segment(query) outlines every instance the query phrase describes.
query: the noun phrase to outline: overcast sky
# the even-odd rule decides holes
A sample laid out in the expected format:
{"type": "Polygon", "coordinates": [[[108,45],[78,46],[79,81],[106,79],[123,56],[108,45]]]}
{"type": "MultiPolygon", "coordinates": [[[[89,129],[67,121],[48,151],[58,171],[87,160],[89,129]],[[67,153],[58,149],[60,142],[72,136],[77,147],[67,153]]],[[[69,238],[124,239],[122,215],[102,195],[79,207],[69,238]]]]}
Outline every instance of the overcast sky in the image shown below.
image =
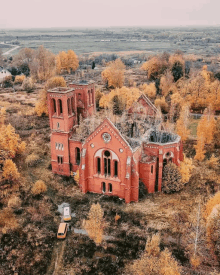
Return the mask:
{"type": "Polygon", "coordinates": [[[175,26],[198,25],[220,25],[220,0],[58,0],[2,0],[0,3],[0,28],[34,28],[67,27],[101,27],[124,26],[175,26]]]}

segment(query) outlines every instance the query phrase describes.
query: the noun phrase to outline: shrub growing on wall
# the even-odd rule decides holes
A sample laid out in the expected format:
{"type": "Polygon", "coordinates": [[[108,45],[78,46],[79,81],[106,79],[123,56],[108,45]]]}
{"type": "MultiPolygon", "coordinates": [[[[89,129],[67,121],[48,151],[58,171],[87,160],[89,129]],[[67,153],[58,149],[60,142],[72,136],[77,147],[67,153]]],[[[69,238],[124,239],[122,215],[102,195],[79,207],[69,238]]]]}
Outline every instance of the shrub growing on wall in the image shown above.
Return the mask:
{"type": "Polygon", "coordinates": [[[163,172],[162,191],[166,193],[172,193],[178,191],[179,191],[184,187],[185,183],[182,182],[181,178],[181,174],[177,166],[173,163],[169,163],[164,167],[163,172]]]}

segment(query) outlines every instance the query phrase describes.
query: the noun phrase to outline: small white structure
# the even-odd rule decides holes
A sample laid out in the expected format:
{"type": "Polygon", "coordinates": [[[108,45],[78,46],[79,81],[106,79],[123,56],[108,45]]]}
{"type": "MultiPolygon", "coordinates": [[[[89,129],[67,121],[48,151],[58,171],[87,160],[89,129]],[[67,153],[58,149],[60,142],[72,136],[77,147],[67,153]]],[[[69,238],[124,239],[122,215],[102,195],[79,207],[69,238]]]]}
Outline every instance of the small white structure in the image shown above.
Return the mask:
{"type": "Polygon", "coordinates": [[[65,207],[64,206],[63,216],[63,220],[66,221],[70,221],[71,219],[71,211],[69,206],[65,207]]]}
{"type": "Polygon", "coordinates": [[[3,82],[6,77],[11,76],[11,74],[8,70],[3,68],[4,67],[0,67],[0,84],[3,82]]]}

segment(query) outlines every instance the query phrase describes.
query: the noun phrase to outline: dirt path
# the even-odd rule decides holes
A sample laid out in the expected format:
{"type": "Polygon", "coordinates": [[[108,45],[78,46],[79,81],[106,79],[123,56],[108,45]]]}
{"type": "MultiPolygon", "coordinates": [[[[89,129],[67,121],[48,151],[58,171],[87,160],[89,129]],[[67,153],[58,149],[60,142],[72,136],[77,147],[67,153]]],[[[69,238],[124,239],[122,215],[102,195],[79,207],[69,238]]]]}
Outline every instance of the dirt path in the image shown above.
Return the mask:
{"type": "Polygon", "coordinates": [[[51,259],[50,267],[49,265],[46,275],[57,275],[61,274],[59,271],[61,267],[62,263],[63,255],[66,244],[66,240],[61,240],[57,241],[54,247],[51,259]]]}

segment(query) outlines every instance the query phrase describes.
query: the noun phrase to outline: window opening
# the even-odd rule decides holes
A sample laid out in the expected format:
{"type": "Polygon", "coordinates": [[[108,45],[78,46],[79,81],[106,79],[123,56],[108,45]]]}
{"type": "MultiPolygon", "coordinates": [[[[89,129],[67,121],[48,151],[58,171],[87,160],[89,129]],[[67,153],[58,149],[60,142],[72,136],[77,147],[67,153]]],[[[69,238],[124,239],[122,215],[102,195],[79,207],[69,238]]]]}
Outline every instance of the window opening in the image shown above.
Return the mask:
{"type": "Polygon", "coordinates": [[[69,97],[67,101],[68,109],[68,115],[71,115],[71,104],[70,99],[69,97]]]}
{"type": "Polygon", "coordinates": [[[101,160],[98,156],[97,161],[97,173],[100,174],[101,172],[101,160]]]}
{"type": "Polygon", "coordinates": [[[114,164],[114,176],[117,177],[118,177],[118,161],[115,161],[114,164]]]}
{"type": "Polygon", "coordinates": [[[52,99],[52,102],[53,114],[56,113],[56,103],[55,99],[52,99]]]}
{"type": "Polygon", "coordinates": [[[102,192],[105,193],[106,191],[106,186],[105,182],[102,182],[102,192]]]}
{"type": "Polygon", "coordinates": [[[80,163],[80,150],[77,146],[75,151],[76,157],[76,164],[79,165],[80,163]]]}
{"type": "Polygon", "coordinates": [[[64,113],[63,112],[62,105],[62,100],[60,99],[58,99],[59,113],[60,114],[64,113]]]}
{"type": "Polygon", "coordinates": [[[151,174],[153,174],[153,165],[151,165],[151,174]]]}
{"type": "Polygon", "coordinates": [[[109,190],[108,188],[110,194],[111,192],[112,194],[112,185],[113,184],[109,183],[109,190]]]}
{"type": "Polygon", "coordinates": [[[71,101],[72,113],[74,113],[74,98],[72,96],[71,101]]]}

